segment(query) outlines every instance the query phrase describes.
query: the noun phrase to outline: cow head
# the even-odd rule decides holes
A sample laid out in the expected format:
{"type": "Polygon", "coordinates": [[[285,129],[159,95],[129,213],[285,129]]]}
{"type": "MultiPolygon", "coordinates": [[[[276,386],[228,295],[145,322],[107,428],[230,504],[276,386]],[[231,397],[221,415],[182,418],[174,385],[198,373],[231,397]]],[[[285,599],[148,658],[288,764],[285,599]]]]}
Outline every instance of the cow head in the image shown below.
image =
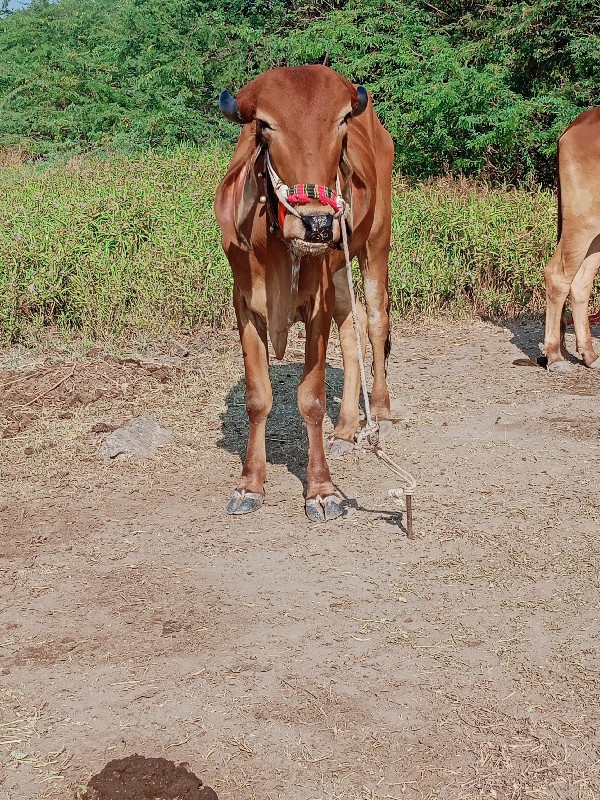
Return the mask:
{"type": "MultiPolygon", "coordinates": [[[[356,87],[333,70],[320,65],[272,69],[247,84],[234,99],[227,91],[221,93],[219,104],[224,115],[233,122],[253,125],[258,147],[267,148],[272,166],[282,181],[290,187],[309,183],[335,190],[338,172],[344,153],[348,127],[352,119],[364,111],[368,103],[368,95],[363,86],[356,87]]],[[[300,253],[320,253],[341,239],[340,225],[334,208],[316,200],[293,205],[299,215],[280,213],[279,219],[284,239],[300,253]]]]}

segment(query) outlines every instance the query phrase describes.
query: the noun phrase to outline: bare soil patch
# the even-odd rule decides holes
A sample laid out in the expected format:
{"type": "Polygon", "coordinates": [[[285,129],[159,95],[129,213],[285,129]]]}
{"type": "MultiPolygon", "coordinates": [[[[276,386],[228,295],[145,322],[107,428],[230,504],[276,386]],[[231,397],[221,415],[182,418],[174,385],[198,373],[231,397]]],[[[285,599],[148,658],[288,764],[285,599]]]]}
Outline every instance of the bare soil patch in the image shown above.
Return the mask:
{"type": "MultiPolygon", "coordinates": [[[[417,476],[414,542],[406,540],[403,518],[387,494],[397,481],[369,453],[331,462],[334,480],[348,498],[347,516],[321,527],[304,518],[302,493],[307,441],[295,403],[303,343],[296,334],[284,363],[272,365],[275,406],[268,428],[269,475],[265,505],[257,514],[231,519],[222,512],[240,472],[247,428],[240,350],[234,331],[192,339],[176,352],[147,347],[131,361],[94,352],[87,359],[7,352],[0,373],[0,662],[0,796],[13,800],[84,797],[95,774],[132,754],[186,765],[224,800],[338,800],[390,800],[394,798],[560,798],[592,800],[600,795],[599,527],[599,374],[579,366],[570,377],[513,365],[514,358],[536,358],[542,325],[498,326],[477,321],[397,325],[389,374],[397,425],[387,443],[390,454],[417,476]],[[98,449],[111,430],[147,412],[174,437],[146,460],[101,459],[98,449]]],[[[342,385],[341,356],[335,338],[329,347],[328,414],[335,420],[342,385]]]]}
{"type": "Polygon", "coordinates": [[[19,434],[38,418],[40,409],[50,407],[60,408],[59,415],[61,419],[72,419],[74,409],[96,403],[101,399],[126,399],[142,391],[150,384],[170,382],[184,367],[130,358],[120,358],[109,354],[101,358],[91,358],[82,363],[60,361],[27,369],[10,369],[2,372],[0,388],[1,404],[4,425],[1,432],[4,439],[19,434]]]}

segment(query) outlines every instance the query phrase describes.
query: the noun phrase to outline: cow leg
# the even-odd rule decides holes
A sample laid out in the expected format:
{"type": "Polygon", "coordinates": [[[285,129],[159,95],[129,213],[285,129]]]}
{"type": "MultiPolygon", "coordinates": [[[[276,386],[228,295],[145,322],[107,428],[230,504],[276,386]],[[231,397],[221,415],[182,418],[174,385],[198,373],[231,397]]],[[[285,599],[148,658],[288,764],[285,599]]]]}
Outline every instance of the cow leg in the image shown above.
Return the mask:
{"type": "MultiPolygon", "coordinates": [[[[359,425],[360,412],[359,405],[361,382],[356,340],[352,315],[351,298],[345,268],[334,273],[335,297],[334,319],[338,327],[343,360],[344,380],[342,399],[338,421],[334,431],[330,457],[338,457],[352,451],[354,444],[354,437],[359,425]]],[[[363,360],[366,352],[366,316],[363,306],[357,298],[357,311],[361,336],[363,360]]]]}
{"type": "Polygon", "coordinates": [[[600,266],[600,253],[593,253],[585,258],[572,282],[570,292],[572,313],[576,336],[577,350],[581,355],[586,366],[595,369],[600,369],[600,358],[593,347],[588,315],[589,299],[592,291],[594,280],[600,266]]]}
{"type": "Polygon", "coordinates": [[[326,407],[325,376],[326,352],[335,298],[333,284],[326,274],[319,289],[312,308],[305,311],[306,338],[304,371],[298,390],[298,406],[306,425],[309,442],[309,457],[307,473],[306,513],[311,521],[322,522],[339,516],[343,513],[342,500],[335,492],[325,455],[322,426],[326,407]]]}
{"type": "Polygon", "coordinates": [[[266,477],[266,447],[265,440],[266,422],[272,406],[272,391],[268,369],[268,352],[266,323],[247,308],[247,303],[234,285],[234,304],[243,352],[246,386],[246,404],[249,421],[249,431],[247,449],[240,482],[237,489],[226,508],[227,513],[239,515],[255,511],[262,505],[264,497],[264,484],[266,477]]]}
{"type": "Polygon", "coordinates": [[[564,327],[563,312],[564,304],[568,295],[572,278],[565,275],[562,262],[561,242],[544,271],[546,294],[545,336],[544,347],[548,363],[548,370],[559,372],[569,372],[571,367],[564,357],[564,327]]]}
{"type": "Polygon", "coordinates": [[[544,273],[546,289],[546,314],[544,347],[548,361],[548,370],[556,372],[566,373],[571,371],[571,366],[564,358],[564,332],[563,309],[573,281],[583,262],[591,239],[583,235],[575,242],[565,246],[565,238],[563,234],[552,258],[546,267],[544,273]]]}
{"type": "Polygon", "coordinates": [[[379,420],[381,433],[384,434],[391,429],[390,399],[386,379],[386,364],[391,345],[390,334],[388,280],[389,237],[381,237],[382,241],[372,242],[368,241],[358,257],[363,279],[367,311],[368,333],[373,353],[373,383],[371,395],[371,411],[373,418],[379,420]]]}

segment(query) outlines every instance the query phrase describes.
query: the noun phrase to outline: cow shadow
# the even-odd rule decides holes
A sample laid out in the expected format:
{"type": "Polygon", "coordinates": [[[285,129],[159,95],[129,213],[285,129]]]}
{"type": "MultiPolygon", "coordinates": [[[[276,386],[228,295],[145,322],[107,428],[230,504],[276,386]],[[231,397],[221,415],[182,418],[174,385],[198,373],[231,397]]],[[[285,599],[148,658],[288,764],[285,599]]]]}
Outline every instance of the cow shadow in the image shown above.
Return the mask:
{"type": "MultiPolygon", "coordinates": [[[[266,435],[266,446],[267,462],[284,466],[301,481],[306,491],[306,472],[308,461],[308,439],[305,426],[297,405],[297,391],[303,368],[302,363],[272,364],[269,370],[273,393],[273,407],[267,422],[266,435]]],[[[243,377],[229,391],[226,398],[226,409],[221,415],[222,435],[217,444],[228,452],[238,455],[242,463],[245,458],[249,426],[246,408],[246,386],[243,377]]],[[[326,397],[327,413],[335,425],[338,417],[343,385],[343,370],[336,367],[326,366],[326,397]]]]}
{"type": "MultiPolygon", "coordinates": [[[[305,426],[297,405],[297,389],[301,378],[303,367],[302,363],[272,364],[269,370],[273,392],[273,407],[267,422],[266,437],[266,452],[268,464],[284,465],[302,484],[304,494],[306,491],[306,473],[308,461],[308,439],[305,426]]],[[[222,435],[217,445],[240,458],[240,471],[246,452],[249,425],[246,409],[246,390],[245,381],[242,377],[229,391],[226,398],[226,409],[221,415],[222,435]]],[[[326,412],[335,426],[338,418],[343,387],[343,369],[326,365],[326,412]]],[[[380,508],[369,508],[358,504],[356,500],[348,497],[340,486],[333,482],[345,502],[346,508],[375,515],[386,523],[406,534],[403,512],[387,511],[380,508]]]]}
{"type": "Polygon", "coordinates": [[[540,346],[544,339],[544,317],[517,317],[501,319],[483,316],[484,321],[489,322],[511,333],[511,343],[515,345],[522,354],[522,358],[515,359],[523,365],[544,367],[547,363],[540,346]]]}
{"type": "MultiPolygon", "coordinates": [[[[511,342],[521,351],[522,356],[512,360],[514,366],[531,366],[546,369],[548,360],[544,354],[543,347],[545,328],[545,315],[529,315],[525,317],[516,317],[509,319],[500,319],[484,315],[482,319],[510,332],[511,336],[511,342]]],[[[575,355],[567,350],[565,357],[567,361],[573,364],[581,364],[580,359],[575,355]]],[[[573,333],[573,326],[567,327],[567,333],[573,333]]],[[[594,327],[592,326],[592,335],[594,335],[594,327]]]]}

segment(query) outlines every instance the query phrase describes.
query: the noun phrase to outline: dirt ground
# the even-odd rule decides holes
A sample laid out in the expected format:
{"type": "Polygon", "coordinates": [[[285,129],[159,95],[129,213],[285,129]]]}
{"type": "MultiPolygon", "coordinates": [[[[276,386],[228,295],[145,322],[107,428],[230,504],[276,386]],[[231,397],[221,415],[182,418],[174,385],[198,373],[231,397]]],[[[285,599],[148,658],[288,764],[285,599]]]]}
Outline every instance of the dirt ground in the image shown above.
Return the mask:
{"type": "MultiPolygon", "coordinates": [[[[240,349],[234,332],[200,335],[118,358],[97,347],[89,353],[5,351],[1,354],[0,613],[0,800],[85,797],[87,782],[109,762],[136,754],[183,763],[223,800],[388,800],[392,798],[562,798],[588,800],[600,797],[599,529],[600,525],[600,374],[577,366],[571,376],[554,376],[539,368],[512,365],[513,359],[539,355],[541,324],[504,326],[473,320],[396,325],[389,376],[397,425],[387,442],[389,453],[416,475],[415,541],[407,540],[402,516],[387,493],[398,482],[369,453],[331,462],[334,481],[349,499],[347,517],[321,526],[309,523],[302,510],[307,440],[294,402],[303,344],[296,332],[284,363],[271,366],[276,404],[268,428],[269,476],[265,506],[256,514],[232,519],[222,512],[239,475],[246,428],[240,349]],[[173,432],[173,439],[147,460],[101,459],[97,453],[106,433],[144,411],[173,432]]],[[[336,340],[331,342],[327,381],[330,415],[335,419],[341,387],[341,360],[336,340]]]]}

